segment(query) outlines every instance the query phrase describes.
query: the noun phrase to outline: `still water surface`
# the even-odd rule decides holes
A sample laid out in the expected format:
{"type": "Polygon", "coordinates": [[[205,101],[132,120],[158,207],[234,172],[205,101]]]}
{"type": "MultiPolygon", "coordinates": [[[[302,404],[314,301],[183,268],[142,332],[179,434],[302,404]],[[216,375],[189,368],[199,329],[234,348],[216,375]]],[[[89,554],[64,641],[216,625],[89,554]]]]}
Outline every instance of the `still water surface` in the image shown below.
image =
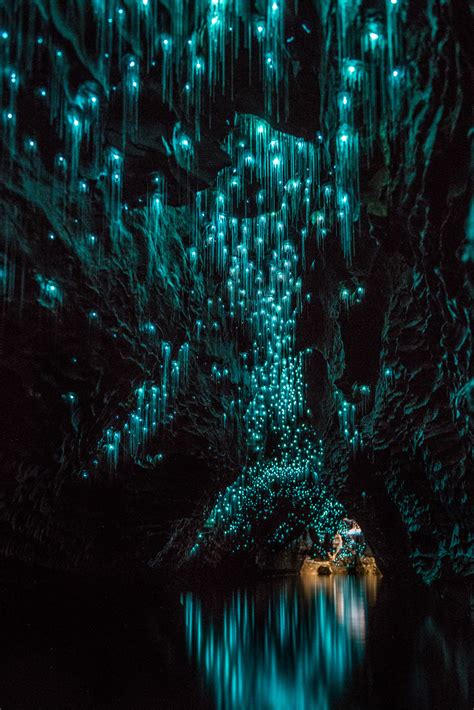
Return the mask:
{"type": "Polygon", "coordinates": [[[186,623],[186,638],[189,656],[194,660],[212,691],[217,708],[266,708],[304,710],[312,708],[330,710],[364,658],[369,605],[376,602],[377,581],[374,577],[361,581],[355,578],[331,577],[307,577],[299,584],[284,582],[232,593],[226,597],[210,600],[191,593],[183,595],[186,623]]]}
{"type": "Polygon", "coordinates": [[[434,601],[433,595],[395,587],[374,577],[309,577],[264,582],[243,588],[164,593],[147,587],[74,583],[69,580],[6,580],[0,575],[0,623],[3,643],[0,647],[0,710],[74,710],[78,708],[144,710],[325,710],[387,708],[426,710],[471,708],[469,684],[470,632],[469,620],[434,601]]]}
{"type": "Polygon", "coordinates": [[[450,628],[456,620],[450,619],[445,626],[428,611],[424,595],[417,601],[422,611],[412,608],[413,600],[393,591],[376,608],[380,582],[376,577],[320,577],[307,575],[299,579],[262,584],[254,588],[213,595],[184,594],[181,599],[185,610],[187,651],[211,693],[214,708],[229,710],[256,708],[267,710],[331,710],[337,708],[456,708],[469,707],[468,671],[469,653],[468,638],[450,628]]]}

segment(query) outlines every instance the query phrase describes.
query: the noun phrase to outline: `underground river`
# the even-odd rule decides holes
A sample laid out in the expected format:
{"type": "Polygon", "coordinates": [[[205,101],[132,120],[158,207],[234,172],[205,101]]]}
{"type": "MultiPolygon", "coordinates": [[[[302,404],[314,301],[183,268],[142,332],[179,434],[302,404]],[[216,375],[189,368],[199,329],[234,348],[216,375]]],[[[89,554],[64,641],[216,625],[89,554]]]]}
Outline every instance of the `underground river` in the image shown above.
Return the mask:
{"type": "Polygon", "coordinates": [[[91,582],[44,576],[38,578],[10,573],[1,577],[0,614],[3,636],[1,655],[0,706],[3,710],[61,708],[194,709],[325,710],[375,708],[425,709],[446,708],[461,710],[469,708],[470,626],[465,607],[439,601],[432,591],[404,588],[377,577],[303,575],[299,577],[262,581],[248,586],[161,592],[147,582],[132,588],[123,581],[91,582]]]}

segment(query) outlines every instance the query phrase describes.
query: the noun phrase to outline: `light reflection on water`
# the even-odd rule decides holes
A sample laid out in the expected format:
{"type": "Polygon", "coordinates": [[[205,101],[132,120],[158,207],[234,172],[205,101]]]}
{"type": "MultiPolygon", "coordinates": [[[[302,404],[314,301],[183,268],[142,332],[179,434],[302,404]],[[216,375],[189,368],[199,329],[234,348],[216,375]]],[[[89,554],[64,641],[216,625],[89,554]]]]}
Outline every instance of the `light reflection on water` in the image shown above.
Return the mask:
{"type": "Polygon", "coordinates": [[[186,622],[186,639],[188,654],[201,672],[219,710],[254,708],[273,710],[330,710],[349,682],[355,669],[364,661],[368,607],[376,602],[378,581],[376,577],[359,578],[306,576],[299,580],[283,581],[247,590],[241,589],[222,596],[204,597],[188,592],[182,596],[186,622]]]}
{"type": "Polygon", "coordinates": [[[0,572],[0,626],[4,643],[0,645],[0,708],[7,710],[229,710],[393,710],[472,710],[474,693],[470,682],[473,642],[464,587],[454,586],[444,593],[387,580],[334,577],[307,576],[299,580],[271,580],[245,589],[185,594],[133,584],[122,588],[114,578],[109,584],[83,582],[56,574],[42,582],[28,574],[18,580],[0,572]]]}

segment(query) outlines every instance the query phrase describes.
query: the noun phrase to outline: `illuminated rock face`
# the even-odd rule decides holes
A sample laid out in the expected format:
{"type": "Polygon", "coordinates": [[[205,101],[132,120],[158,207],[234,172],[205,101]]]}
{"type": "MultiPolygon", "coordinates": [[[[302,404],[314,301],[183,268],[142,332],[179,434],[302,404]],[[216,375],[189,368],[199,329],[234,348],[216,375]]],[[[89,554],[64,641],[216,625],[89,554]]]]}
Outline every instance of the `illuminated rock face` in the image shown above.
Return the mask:
{"type": "Polygon", "coordinates": [[[260,546],[285,546],[305,528],[336,530],[344,505],[359,520],[384,571],[401,558],[427,581],[468,573],[473,542],[469,535],[469,417],[472,407],[469,271],[473,243],[466,237],[468,205],[466,22],[458,2],[442,6],[389,0],[374,7],[339,0],[300,4],[227,0],[110,3],[38,3],[8,2],[0,22],[1,106],[2,334],[2,435],[1,550],[7,556],[55,566],[84,568],[107,565],[217,562],[238,550],[252,557],[260,546]]]}

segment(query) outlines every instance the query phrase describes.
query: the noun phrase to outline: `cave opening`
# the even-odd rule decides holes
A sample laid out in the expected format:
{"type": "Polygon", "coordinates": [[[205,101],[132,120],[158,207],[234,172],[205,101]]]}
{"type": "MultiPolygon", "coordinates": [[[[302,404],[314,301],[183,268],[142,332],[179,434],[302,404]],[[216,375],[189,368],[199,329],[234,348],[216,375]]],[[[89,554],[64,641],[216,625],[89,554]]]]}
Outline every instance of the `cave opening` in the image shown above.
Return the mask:
{"type": "Polygon", "coordinates": [[[382,576],[374,555],[361,527],[354,518],[343,517],[338,524],[335,534],[331,537],[327,532],[322,539],[315,530],[312,535],[311,529],[306,529],[300,540],[300,550],[303,559],[300,574],[316,574],[326,576],[333,574],[353,574],[382,576]]]}

